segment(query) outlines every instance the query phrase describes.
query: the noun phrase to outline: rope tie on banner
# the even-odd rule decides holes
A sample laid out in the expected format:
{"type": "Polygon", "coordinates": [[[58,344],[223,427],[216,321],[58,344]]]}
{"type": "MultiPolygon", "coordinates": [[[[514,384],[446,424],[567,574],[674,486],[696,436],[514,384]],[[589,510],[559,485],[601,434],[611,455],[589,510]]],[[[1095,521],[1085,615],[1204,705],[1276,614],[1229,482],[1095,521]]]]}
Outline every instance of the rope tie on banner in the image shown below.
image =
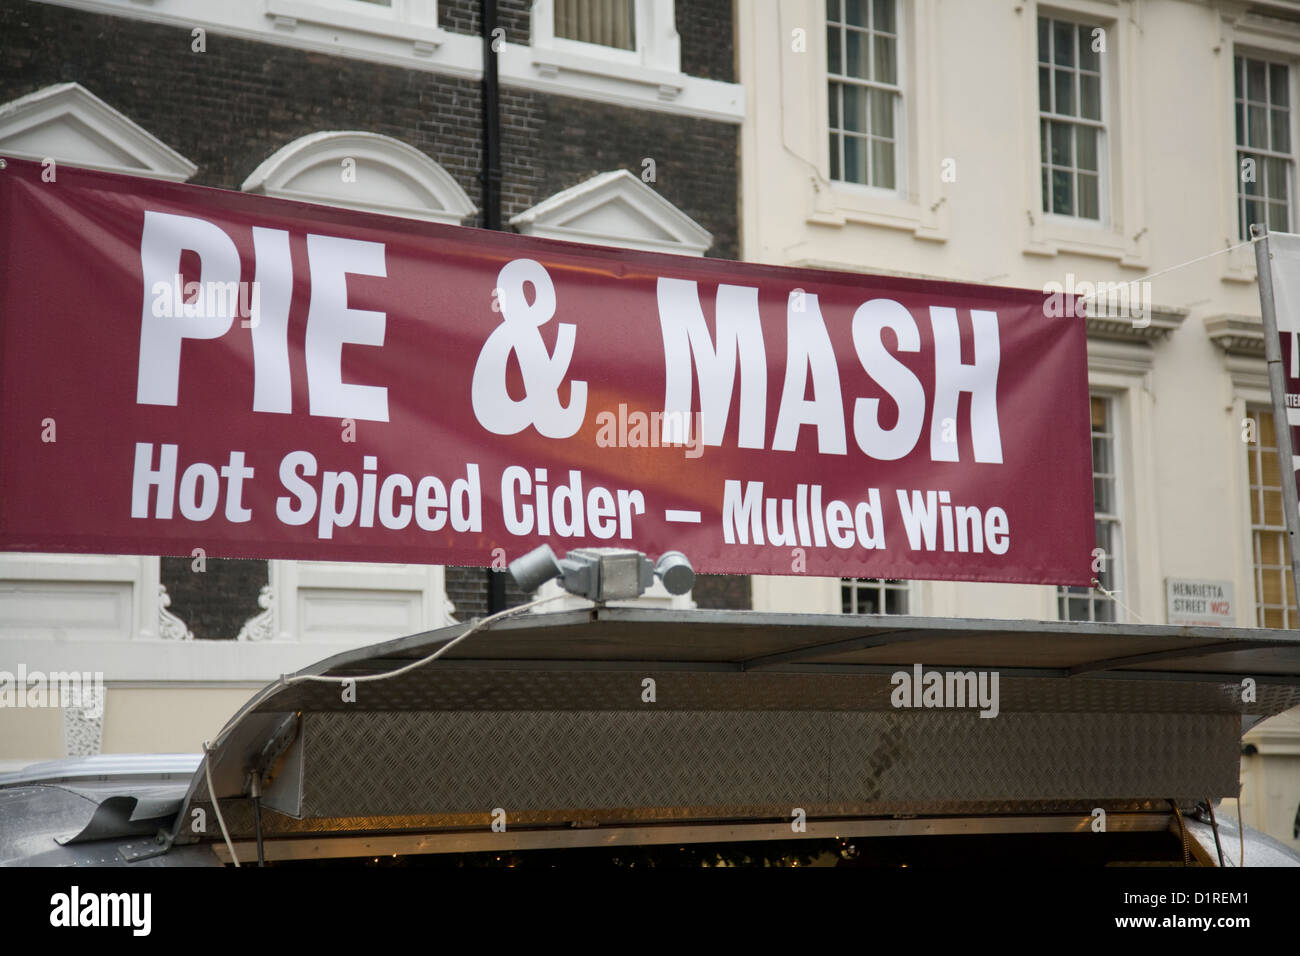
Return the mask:
{"type": "Polygon", "coordinates": [[[1094,588],[1102,593],[1108,598],[1112,600],[1122,608],[1138,623],[1145,624],[1139,615],[1118,598],[1118,593],[1105,588],[1097,578],[1093,578],[1091,583],[1094,588]]]}

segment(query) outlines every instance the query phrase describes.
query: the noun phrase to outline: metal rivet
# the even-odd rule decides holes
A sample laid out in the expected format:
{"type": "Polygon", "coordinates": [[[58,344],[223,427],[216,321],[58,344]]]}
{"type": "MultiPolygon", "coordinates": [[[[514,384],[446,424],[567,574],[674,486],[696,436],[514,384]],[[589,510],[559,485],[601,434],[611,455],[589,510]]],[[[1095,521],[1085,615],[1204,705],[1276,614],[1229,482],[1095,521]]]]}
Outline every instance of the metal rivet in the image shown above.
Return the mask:
{"type": "Polygon", "coordinates": [[[7,163],[4,158],[0,158],[0,169],[4,169],[7,168],[7,163]]]}

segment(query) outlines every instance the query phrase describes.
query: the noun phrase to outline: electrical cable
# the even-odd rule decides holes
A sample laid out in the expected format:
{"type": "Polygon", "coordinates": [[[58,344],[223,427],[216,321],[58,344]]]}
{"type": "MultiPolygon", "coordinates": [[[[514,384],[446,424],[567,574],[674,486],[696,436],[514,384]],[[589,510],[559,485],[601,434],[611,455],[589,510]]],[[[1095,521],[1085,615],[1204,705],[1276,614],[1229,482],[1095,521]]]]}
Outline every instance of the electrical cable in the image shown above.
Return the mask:
{"type": "Polygon", "coordinates": [[[376,674],[347,677],[336,677],[320,675],[298,675],[291,677],[282,675],[280,685],[288,686],[305,681],[314,681],[336,683],[349,683],[388,679],[418,668],[438,658],[444,653],[479,630],[506,617],[525,612],[545,603],[572,596],[566,592],[557,594],[498,612],[476,621],[464,632],[441,646],[438,650],[423,658],[393,670],[376,674]]]}
{"type": "MultiPolygon", "coordinates": [[[[320,675],[282,675],[278,683],[263,690],[262,695],[270,696],[283,687],[310,680],[334,683],[358,682],[388,679],[410,671],[431,662],[473,634],[507,617],[523,613],[541,605],[563,598],[572,596],[565,591],[477,619],[459,635],[441,646],[433,653],[410,664],[382,673],[352,677],[332,677],[320,675]]],[[[222,834],[235,867],[240,865],[220,808],[211,777],[211,743],[204,741],[204,770],[209,794],[222,834]]],[[[259,865],[263,864],[259,801],[255,799],[259,865]]],[[[223,736],[227,736],[234,730],[245,715],[253,710],[252,701],[233,723],[223,730],[223,736]]]]}
{"type": "Polygon", "coordinates": [[[209,740],[203,743],[204,751],[204,769],[208,791],[221,832],[226,844],[234,866],[239,869],[240,864],[220,809],[219,802],[212,782],[211,771],[211,755],[212,751],[209,740]]]}

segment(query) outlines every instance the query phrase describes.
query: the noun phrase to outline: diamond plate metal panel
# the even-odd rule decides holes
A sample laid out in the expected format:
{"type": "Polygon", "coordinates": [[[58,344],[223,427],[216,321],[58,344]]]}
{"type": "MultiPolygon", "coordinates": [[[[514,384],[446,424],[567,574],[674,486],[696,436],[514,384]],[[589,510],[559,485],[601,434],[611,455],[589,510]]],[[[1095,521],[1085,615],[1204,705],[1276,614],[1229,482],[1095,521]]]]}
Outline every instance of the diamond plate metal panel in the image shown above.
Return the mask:
{"type": "Polygon", "coordinates": [[[1190,797],[1237,792],[1237,716],[1113,714],[1009,715],[983,720],[972,712],[930,711],[864,712],[668,712],[649,713],[451,712],[314,714],[304,717],[305,817],[485,814],[498,806],[512,814],[581,808],[622,809],[635,819],[638,808],[701,807],[714,817],[742,816],[759,807],[786,816],[795,805],[845,813],[847,807],[879,803],[1077,800],[1082,794],[1102,799],[1190,797]]]}
{"type": "Polygon", "coordinates": [[[1167,796],[1184,797],[1237,792],[1239,720],[1232,716],[1127,713],[1007,714],[988,720],[968,711],[929,711],[838,715],[831,728],[830,802],[953,800],[1065,800],[1085,795],[1099,799],[1167,796]]]}
{"type": "Polygon", "coordinates": [[[443,712],[309,715],[305,721],[307,774],[304,813],[310,817],[348,814],[473,813],[503,806],[508,812],[573,807],[617,807],[780,803],[803,785],[824,775],[825,750],[808,744],[824,734],[827,715],[815,713],[698,713],[443,712]]]}

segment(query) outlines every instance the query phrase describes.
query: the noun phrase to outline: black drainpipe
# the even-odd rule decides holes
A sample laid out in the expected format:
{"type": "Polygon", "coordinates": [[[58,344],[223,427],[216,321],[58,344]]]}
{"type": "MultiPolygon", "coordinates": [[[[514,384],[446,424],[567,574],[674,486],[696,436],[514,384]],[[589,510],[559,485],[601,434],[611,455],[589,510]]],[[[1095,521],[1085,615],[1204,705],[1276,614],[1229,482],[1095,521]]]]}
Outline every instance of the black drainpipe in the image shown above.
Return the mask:
{"type": "Polygon", "coordinates": [[[482,43],[483,77],[482,82],[483,144],[482,195],[484,228],[498,230],[502,229],[500,196],[501,174],[499,120],[498,69],[496,54],[493,50],[494,34],[498,27],[496,0],[480,0],[480,15],[482,26],[482,43]]]}
{"type": "MultiPolygon", "coordinates": [[[[482,108],[483,130],[482,153],[482,203],[484,228],[498,230],[502,229],[500,195],[501,175],[500,152],[498,73],[496,53],[493,49],[494,33],[497,29],[497,0],[480,0],[483,75],[482,82],[482,108]]],[[[506,609],[506,572],[490,569],[486,570],[487,584],[487,608],[489,615],[506,609]]]]}

